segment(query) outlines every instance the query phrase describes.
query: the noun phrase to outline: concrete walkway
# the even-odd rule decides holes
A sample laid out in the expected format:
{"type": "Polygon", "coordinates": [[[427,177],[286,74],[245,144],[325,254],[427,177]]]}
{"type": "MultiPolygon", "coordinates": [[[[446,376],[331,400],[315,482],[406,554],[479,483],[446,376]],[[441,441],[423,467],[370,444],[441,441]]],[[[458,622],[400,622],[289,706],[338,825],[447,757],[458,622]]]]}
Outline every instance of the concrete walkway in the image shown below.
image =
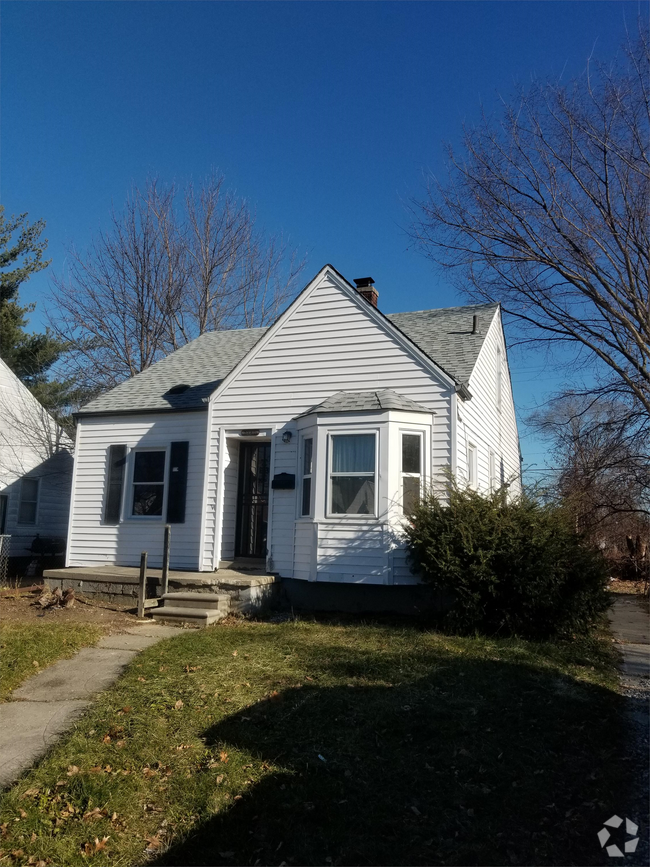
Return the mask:
{"type": "Polygon", "coordinates": [[[90,704],[94,696],[111,685],[137,653],[165,638],[180,634],[178,628],[144,622],[127,629],[125,633],[105,636],[95,646],[81,649],[73,658],[61,660],[32,677],[13,692],[11,701],[0,705],[0,788],[5,788],[12,784],[22,772],[31,767],[90,704]]]}
{"type": "Polygon", "coordinates": [[[650,739],[650,620],[648,613],[648,600],[636,595],[616,596],[609,614],[611,628],[622,656],[621,669],[621,682],[627,701],[628,726],[626,739],[628,768],[631,774],[628,804],[616,805],[621,814],[639,821],[639,843],[635,854],[624,859],[631,865],[648,865],[650,861],[650,837],[648,832],[647,815],[650,781],[648,762],[650,739]]]}
{"type": "Polygon", "coordinates": [[[623,657],[621,669],[624,688],[637,689],[647,692],[650,688],[650,618],[647,612],[647,601],[640,596],[620,595],[615,600],[609,613],[611,628],[623,657]]]}

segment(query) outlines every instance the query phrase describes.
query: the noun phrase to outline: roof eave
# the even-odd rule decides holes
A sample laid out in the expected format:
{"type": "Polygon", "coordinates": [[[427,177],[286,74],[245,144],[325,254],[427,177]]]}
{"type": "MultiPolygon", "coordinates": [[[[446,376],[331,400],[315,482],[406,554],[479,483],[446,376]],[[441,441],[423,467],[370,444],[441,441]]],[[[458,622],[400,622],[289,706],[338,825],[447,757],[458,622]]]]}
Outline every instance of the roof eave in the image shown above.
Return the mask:
{"type": "Polygon", "coordinates": [[[98,410],[81,410],[72,414],[75,420],[91,417],[100,417],[130,415],[153,414],[188,413],[189,412],[203,412],[208,410],[208,403],[202,406],[186,407],[169,407],[124,409],[98,410]]]}

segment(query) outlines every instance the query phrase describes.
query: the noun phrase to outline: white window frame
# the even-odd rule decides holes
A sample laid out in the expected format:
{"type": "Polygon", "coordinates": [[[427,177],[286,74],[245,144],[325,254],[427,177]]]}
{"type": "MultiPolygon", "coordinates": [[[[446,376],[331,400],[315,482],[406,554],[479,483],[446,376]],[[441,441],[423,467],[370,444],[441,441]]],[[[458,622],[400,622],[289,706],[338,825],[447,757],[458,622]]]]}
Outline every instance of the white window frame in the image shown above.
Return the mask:
{"type": "Polygon", "coordinates": [[[327,431],[327,439],[328,443],[327,452],[326,483],[327,487],[326,500],[326,518],[349,520],[366,520],[371,519],[376,520],[378,515],[379,479],[379,452],[380,448],[379,429],[375,427],[371,428],[354,428],[327,431]],[[332,511],[332,488],[331,481],[334,475],[339,476],[357,476],[369,477],[371,473],[332,473],[333,457],[333,439],[337,436],[351,436],[354,435],[375,435],[375,464],[373,476],[374,482],[374,495],[373,512],[369,514],[353,513],[341,513],[332,511]]]}
{"type": "Polygon", "coordinates": [[[301,436],[301,447],[299,455],[300,465],[300,493],[298,506],[299,514],[299,518],[312,518],[314,513],[315,487],[314,481],[315,479],[315,442],[316,438],[314,433],[310,432],[309,435],[301,436]],[[307,478],[310,482],[310,486],[309,509],[307,513],[303,513],[303,491],[304,483],[307,478]],[[311,441],[311,473],[305,473],[305,453],[307,441],[311,441]]]}
{"type": "Polygon", "coordinates": [[[400,475],[400,507],[402,515],[406,515],[404,508],[404,478],[418,478],[419,482],[419,496],[421,499],[422,493],[422,481],[424,474],[424,458],[425,438],[423,430],[405,429],[400,429],[399,446],[399,452],[398,456],[400,475]],[[420,464],[419,473],[404,472],[402,467],[403,455],[403,440],[404,436],[417,436],[420,441],[420,464]]]}
{"type": "Polygon", "coordinates": [[[494,492],[497,488],[496,469],[496,456],[494,450],[490,448],[489,453],[489,480],[490,492],[494,492]]]}
{"type": "Polygon", "coordinates": [[[149,446],[131,448],[129,452],[129,464],[128,483],[125,506],[126,518],[133,521],[158,522],[164,521],[166,516],[169,484],[170,461],[169,457],[169,445],[162,445],[156,446],[149,446]],[[134,485],[143,483],[136,483],[134,479],[136,455],[145,452],[165,452],[165,461],[163,479],[163,498],[161,515],[139,515],[133,514],[134,496],[134,485]]]}
{"type": "Polygon", "coordinates": [[[468,486],[474,490],[476,490],[478,486],[478,452],[477,447],[473,442],[468,442],[467,445],[466,455],[467,463],[467,476],[468,486]]]}
{"type": "Polygon", "coordinates": [[[20,526],[28,526],[32,527],[38,525],[41,487],[40,478],[33,478],[27,477],[22,479],[21,478],[20,492],[18,506],[17,519],[16,523],[20,526]],[[35,503],[34,521],[24,521],[20,520],[21,507],[23,502],[30,503],[35,503]],[[25,499],[24,494],[24,482],[36,483],[36,495],[35,499],[25,499]]]}

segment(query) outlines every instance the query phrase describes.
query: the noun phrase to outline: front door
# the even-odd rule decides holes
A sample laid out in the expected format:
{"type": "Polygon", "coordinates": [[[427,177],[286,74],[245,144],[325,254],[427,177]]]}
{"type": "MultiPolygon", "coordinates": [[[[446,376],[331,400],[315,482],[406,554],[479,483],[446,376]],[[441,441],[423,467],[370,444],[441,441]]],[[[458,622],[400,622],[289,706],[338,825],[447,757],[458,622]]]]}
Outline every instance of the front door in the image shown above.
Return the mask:
{"type": "Polygon", "coordinates": [[[235,557],[262,558],[266,556],[267,538],[270,467],[270,442],[248,442],[242,441],[240,445],[236,540],[235,557]]]}

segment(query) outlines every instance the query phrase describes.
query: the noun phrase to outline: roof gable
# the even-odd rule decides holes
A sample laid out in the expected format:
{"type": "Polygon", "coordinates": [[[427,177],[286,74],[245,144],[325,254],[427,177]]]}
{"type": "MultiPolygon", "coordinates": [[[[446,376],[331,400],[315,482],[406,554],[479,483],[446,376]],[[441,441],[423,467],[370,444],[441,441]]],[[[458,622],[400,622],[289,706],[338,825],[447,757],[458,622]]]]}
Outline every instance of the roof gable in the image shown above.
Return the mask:
{"type": "Polygon", "coordinates": [[[355,306],[395,340],[404,350],[446,385],[457,386],[468,381],[498,304],[489,304],[385,315],[366,301],[331,265],[326,265],[308,284],[282,315],[269,327],[212,332],[207,332],[142,372],[91,401],[80,410],[77,415],[170,411],[188,411],[205,409],[252,360],[325,280],[333,281],[355,306]],[[476,313],[480,321],[479,334],[472,333],[472,317],[476,313]],[[187,389],[174,394],[169,391],[180,384],[189,385],[187,389]]]}

